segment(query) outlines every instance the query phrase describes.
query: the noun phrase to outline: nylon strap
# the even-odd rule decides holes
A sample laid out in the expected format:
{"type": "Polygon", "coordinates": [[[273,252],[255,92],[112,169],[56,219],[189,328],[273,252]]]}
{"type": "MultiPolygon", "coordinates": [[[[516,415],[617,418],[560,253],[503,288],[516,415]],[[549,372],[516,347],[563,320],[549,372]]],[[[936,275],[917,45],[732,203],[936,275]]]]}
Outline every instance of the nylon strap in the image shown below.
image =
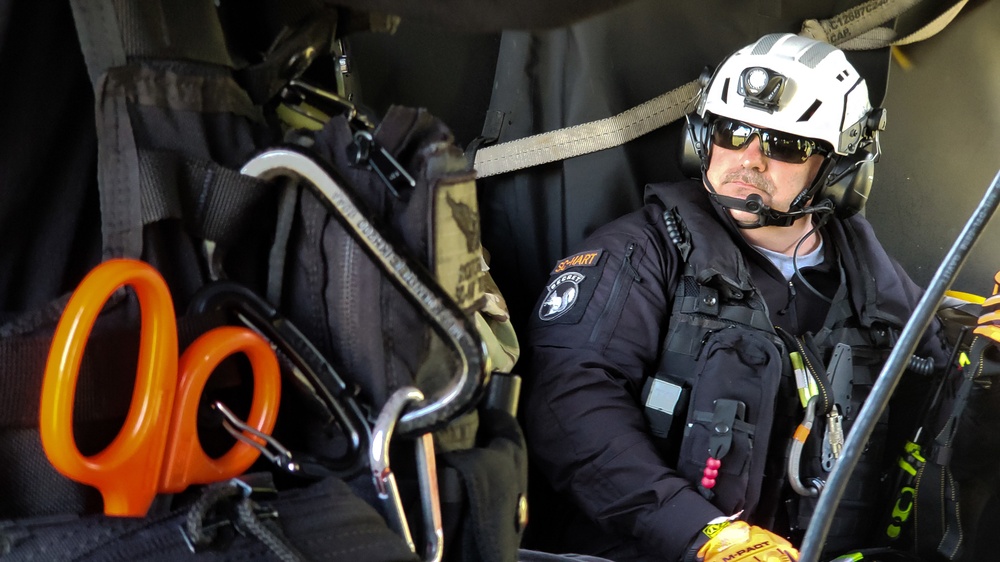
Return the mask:
{"type": "Polygon", "coordinates": [[[123,84],[115,78],[114,72],[127,64],[126,51],[115,5],[111,0],[73,0],[71,4],[79,41],[95,92],[97,129],[108,133],[98,135],[98,179],[102,220],[102,252],[104,258],[121,257],[138,257],[141,252],[141,210],[139,198],[130,193],[130,186],[138,184],[138,158],[132,128],[125,104],[125,89],[123,84]]]}
{"type": "Polygon", "coordinates": [[[952,21],[964,7],[969,0],[960,0],[954,4],[951,8],[933,20],[928,24],[919,30],[905,37],[894,42],[893,45],[897,46],[910,44],[928,39],[942,30],[952,21]]]}
{"type": "Polygon", "coordinates": [[[870,0],[827,20],[807,20],[803,25],[801,35],[836,45],[844,50],[872,50],[892,46],[907,45],[928,39],[943,30],[958,14],[969,0],[958,0],[947,10],[930,22],[908,36],[898,39],[892,29],[877,26],[894,19],[920,2],[922,0],[870,0]]]}
{"type": "Polygon", "coordinates": [[[247,211],[273,188],[266,182],[242,174],[212,161],[186,158],[172,152],[144,150],[139,152],[139,159],[142,224],[151,224],[160,220],[184,218],[191,234],[226,245],[242,231],[243,222],[253,215],[247,211]]]}
{"type": "Polygon", "coordinates": [[[621,145],[656,129],[666,125],[687,113],[697,99],[700,88],[699,81],[693,81],[612,117],[527,137],[481,149],[476,155],[475,166],[478,179],[594,152],[621,145]]]}
{"type": "Polygon", "coordinates": [[[106,69],[124,65],[127,59],[114,7],[110,1],[71,0],[71,6],[79,40],[92,85],[96,83],[106,69]]]}
{"type": "Polygon", "coordinates": [[[287,179],[282,188],[277,209],[277,218],[273,243],[269,252],[267,285],[266,296],[268,302],[275,303],[280,303],[282,298],[288,253],[299,197],[301,193],[296,180],[287,179]]]}
{"type": "MultiPolygon", "coordinates": [[[[488,177],[570,158],[618,146],[679,119],[689,112],[700,92],[700,83],[695,80],[612,117],[502,143],[477,150],[474,162],[477,178],[488,177]]],[[[916,32],[897,41],[893,30],[878,26],[897,17],[922,0],[869,0],[862,4],[826,20],[806,20],[800,35],[829,42],[845,50],[872,50],[894,45],[906,45],[929,38],[940,31],[957,16],[968,0],[960,0],[947,11],[916,32]]]]}

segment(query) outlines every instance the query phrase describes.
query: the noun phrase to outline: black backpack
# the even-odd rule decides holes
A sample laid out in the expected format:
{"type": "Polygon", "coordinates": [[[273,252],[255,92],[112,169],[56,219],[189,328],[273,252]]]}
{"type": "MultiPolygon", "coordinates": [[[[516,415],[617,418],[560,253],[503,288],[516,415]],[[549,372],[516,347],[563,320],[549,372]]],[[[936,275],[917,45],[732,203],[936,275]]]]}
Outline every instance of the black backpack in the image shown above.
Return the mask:
{"type": "MultiPolygon", "coordinates": [[[[438,470],[434,483],[443,516],[444,559],[513,560],[525,518],[526,463],[524,443],[514,418],[516,378],[507,375],[518,353],[502,301],[485,271],[479,237],[474,176],[445,125],[422,110],[397,107],[378,120],[335,95],[327,65],[341,53],[338,40],[360,19],[350,12],[305,0],[224,8],[212,2],[71,2],[72,19],[60,12],[63,32],[76,30],[93,88],[97,166],[78,165],[79,178],[52,187],[82,203],[57,221],[63,233],[46,232],[46,239],[73,238],[76,251],[52,252],[7,274],[30,298],[4,313],[0,342],[4,405],[0,429],[5,478],[0,503],[0,553],[11,559],[179,559],[181,553],[215,559],[408,560],[417,556],[390,523],[403,516],[417,537],[425,533],[417,475],[427,463],[412,446],[435,434],[438,470]],[[181,349],[208,327],[243,322],[274,341],[286,375],[275,439],[296,461],[297,470],[284,470],[262,458],[244,480],[217,483],[158,499],[145,519],[104,517],[98,492],[60,476],[47,461],[38,434],[39,390],[52,333],[69,295],[84,274],[100,262],[119,257],[151,263],[165,277],[178,312],[181,349]],[[403,405],[393,425],[392,458],[404,512],[379,497],[368,460],[372,427],[399,393],[417,388],[427,399],[403,405]],[[330,177],[355,214],[294,173],[240,173],[245,164],[271,149],[314,165],[330,177]]],[[[135,372],[139,312],[134,295],[121,291],[109,302],[87,347],[77,391],[74,430],[81,453],[94,455],[116,435],[128,408],[135,372]]],[[[223,451],[233,441],[209,406],[217,398],[242,414],[246,407],[245,369],[237,363],[213,377],[198,430],[207,450],[223,451]]],[[[429,548],[418,538],[416,551],[429,548]]]]}
{"type": "Polygon", "coordinates": [[[1000,441],[995,430],[1000,420],[1000,394],[997,379],[1000,375],[1000,343],[997,339],[996,307],[999,301],[995,295],[982,304],[952,299],[939,308],[938,315],[944,327],[943,334],[953,347],[951,362],[930,385],[916,427],[899,453],[896,472],[887,479],[895,494],[879,525],[879,547],[859,553],[866,560],[940,560],[958,561],[987,559],[992,555],[987,541],[983,540],[983,525],[989,522],[988,512],[1000,501],[1000,483],[995,466],[1000,450],[1000,441]]]}

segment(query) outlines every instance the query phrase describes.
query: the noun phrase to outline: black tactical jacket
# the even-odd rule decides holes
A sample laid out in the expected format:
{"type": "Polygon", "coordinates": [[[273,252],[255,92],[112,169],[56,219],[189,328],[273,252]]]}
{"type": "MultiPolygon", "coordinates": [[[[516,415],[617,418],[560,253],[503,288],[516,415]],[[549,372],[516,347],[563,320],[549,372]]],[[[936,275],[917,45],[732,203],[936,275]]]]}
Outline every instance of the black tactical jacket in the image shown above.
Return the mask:
{"type": "MultiPolygon", "coordinates": [[[[524,421],[529,447],[536,466],[558,492],[566,494],[580,510],[580,517],[570,518],[565,550],[603,555],[616,560],[679,560],[707,521],[743,508],[743,519],[784,532],[794,527],[794,518],[777,509],[787,491],[780,474],[788,440],[802,411],[788,372],[787,355],[780,342],[761,346],[772,350],[760,355],[749,347],[750,340],[778,340],[760,330],[734,326],[705,361],[709,369],[740,382],[754,376],[757,394],[777,392],[768,412],[754,420],[768,435],[757,435],[755,445],[766,447],[768,479],[751,481],[745,497],[715,497],[711,502],[697,490],[697,472],[674,464],[650,436],[640,397],[646,379],[660,369],[664,342],[669,331],[672,305],[686,266],[664,220],[664,212],[683,200],[682,224],[702,237],[729,237],[708,259],[711,267],[733,279],[742,277],[762,300],[769,322],[795,336],[820,331],[831,305],[794,278],[790,284],[769,261],[745,242],[733,225],[710,201],[699,182],[654,185],[647,187],[646,206],[599,229],[571,255],[557,263],[532,317],[525,364],[527,387],[524,421]]],[[[895,261],[884,254],[866,220],[858,216],[823,227],[825,262],[802,272],[811,285],[830,300],[840,285],[842,263],[855,324],[887,326],[890,333],[901,328],[919,298],[919,290],[895,261]]],[[[936,336],[927,335],[922,342],[917,355],[933,356],[940,366],[945,355],[936,336]]],[[[766,469],[758,462],[756,473],[766,469]]]]}

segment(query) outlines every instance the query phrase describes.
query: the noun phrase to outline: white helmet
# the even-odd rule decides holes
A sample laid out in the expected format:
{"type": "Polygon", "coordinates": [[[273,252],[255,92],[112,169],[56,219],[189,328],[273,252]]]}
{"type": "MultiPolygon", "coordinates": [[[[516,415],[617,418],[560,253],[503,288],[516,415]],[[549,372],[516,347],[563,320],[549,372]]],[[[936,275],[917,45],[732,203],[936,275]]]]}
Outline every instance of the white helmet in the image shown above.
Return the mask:
{"type": "Polygon", "coordinates": [[[866,120],[872,110],[865,81],[847,60],[843,52],[830,44],[791,34],[771,34],[734,53],[719,66],[703,94],[697,110],[698,115],[708,121],[711,115],[726,117],[751,124],[825,142],[839,155],[853,154],[867,135],[866,120]]]}

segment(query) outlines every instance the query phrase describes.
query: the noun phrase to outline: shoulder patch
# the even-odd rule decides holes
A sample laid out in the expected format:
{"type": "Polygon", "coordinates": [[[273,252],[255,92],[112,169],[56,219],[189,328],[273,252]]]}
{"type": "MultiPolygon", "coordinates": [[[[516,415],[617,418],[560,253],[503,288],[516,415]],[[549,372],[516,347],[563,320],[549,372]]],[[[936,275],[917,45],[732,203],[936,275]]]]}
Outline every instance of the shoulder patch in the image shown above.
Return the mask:
{"type": "Polygon", "coordinates": [[[572,267],[591,267],[597,265],[603,253],[603,249],[587,250],[565,258],[559,261],[550,273],[552,275],[563,272],[565,270],[572,267]]]}
{"type": "Polygon", "coordinates": [[[544,321],[549,321],[560,317],[567,313],[580,298],[581,289],[580,284],[587,278],[582,274],[575,272],[568,272],[559,276],[546,286],[546,294],[538,310],[538,317],[544,321]]]}

